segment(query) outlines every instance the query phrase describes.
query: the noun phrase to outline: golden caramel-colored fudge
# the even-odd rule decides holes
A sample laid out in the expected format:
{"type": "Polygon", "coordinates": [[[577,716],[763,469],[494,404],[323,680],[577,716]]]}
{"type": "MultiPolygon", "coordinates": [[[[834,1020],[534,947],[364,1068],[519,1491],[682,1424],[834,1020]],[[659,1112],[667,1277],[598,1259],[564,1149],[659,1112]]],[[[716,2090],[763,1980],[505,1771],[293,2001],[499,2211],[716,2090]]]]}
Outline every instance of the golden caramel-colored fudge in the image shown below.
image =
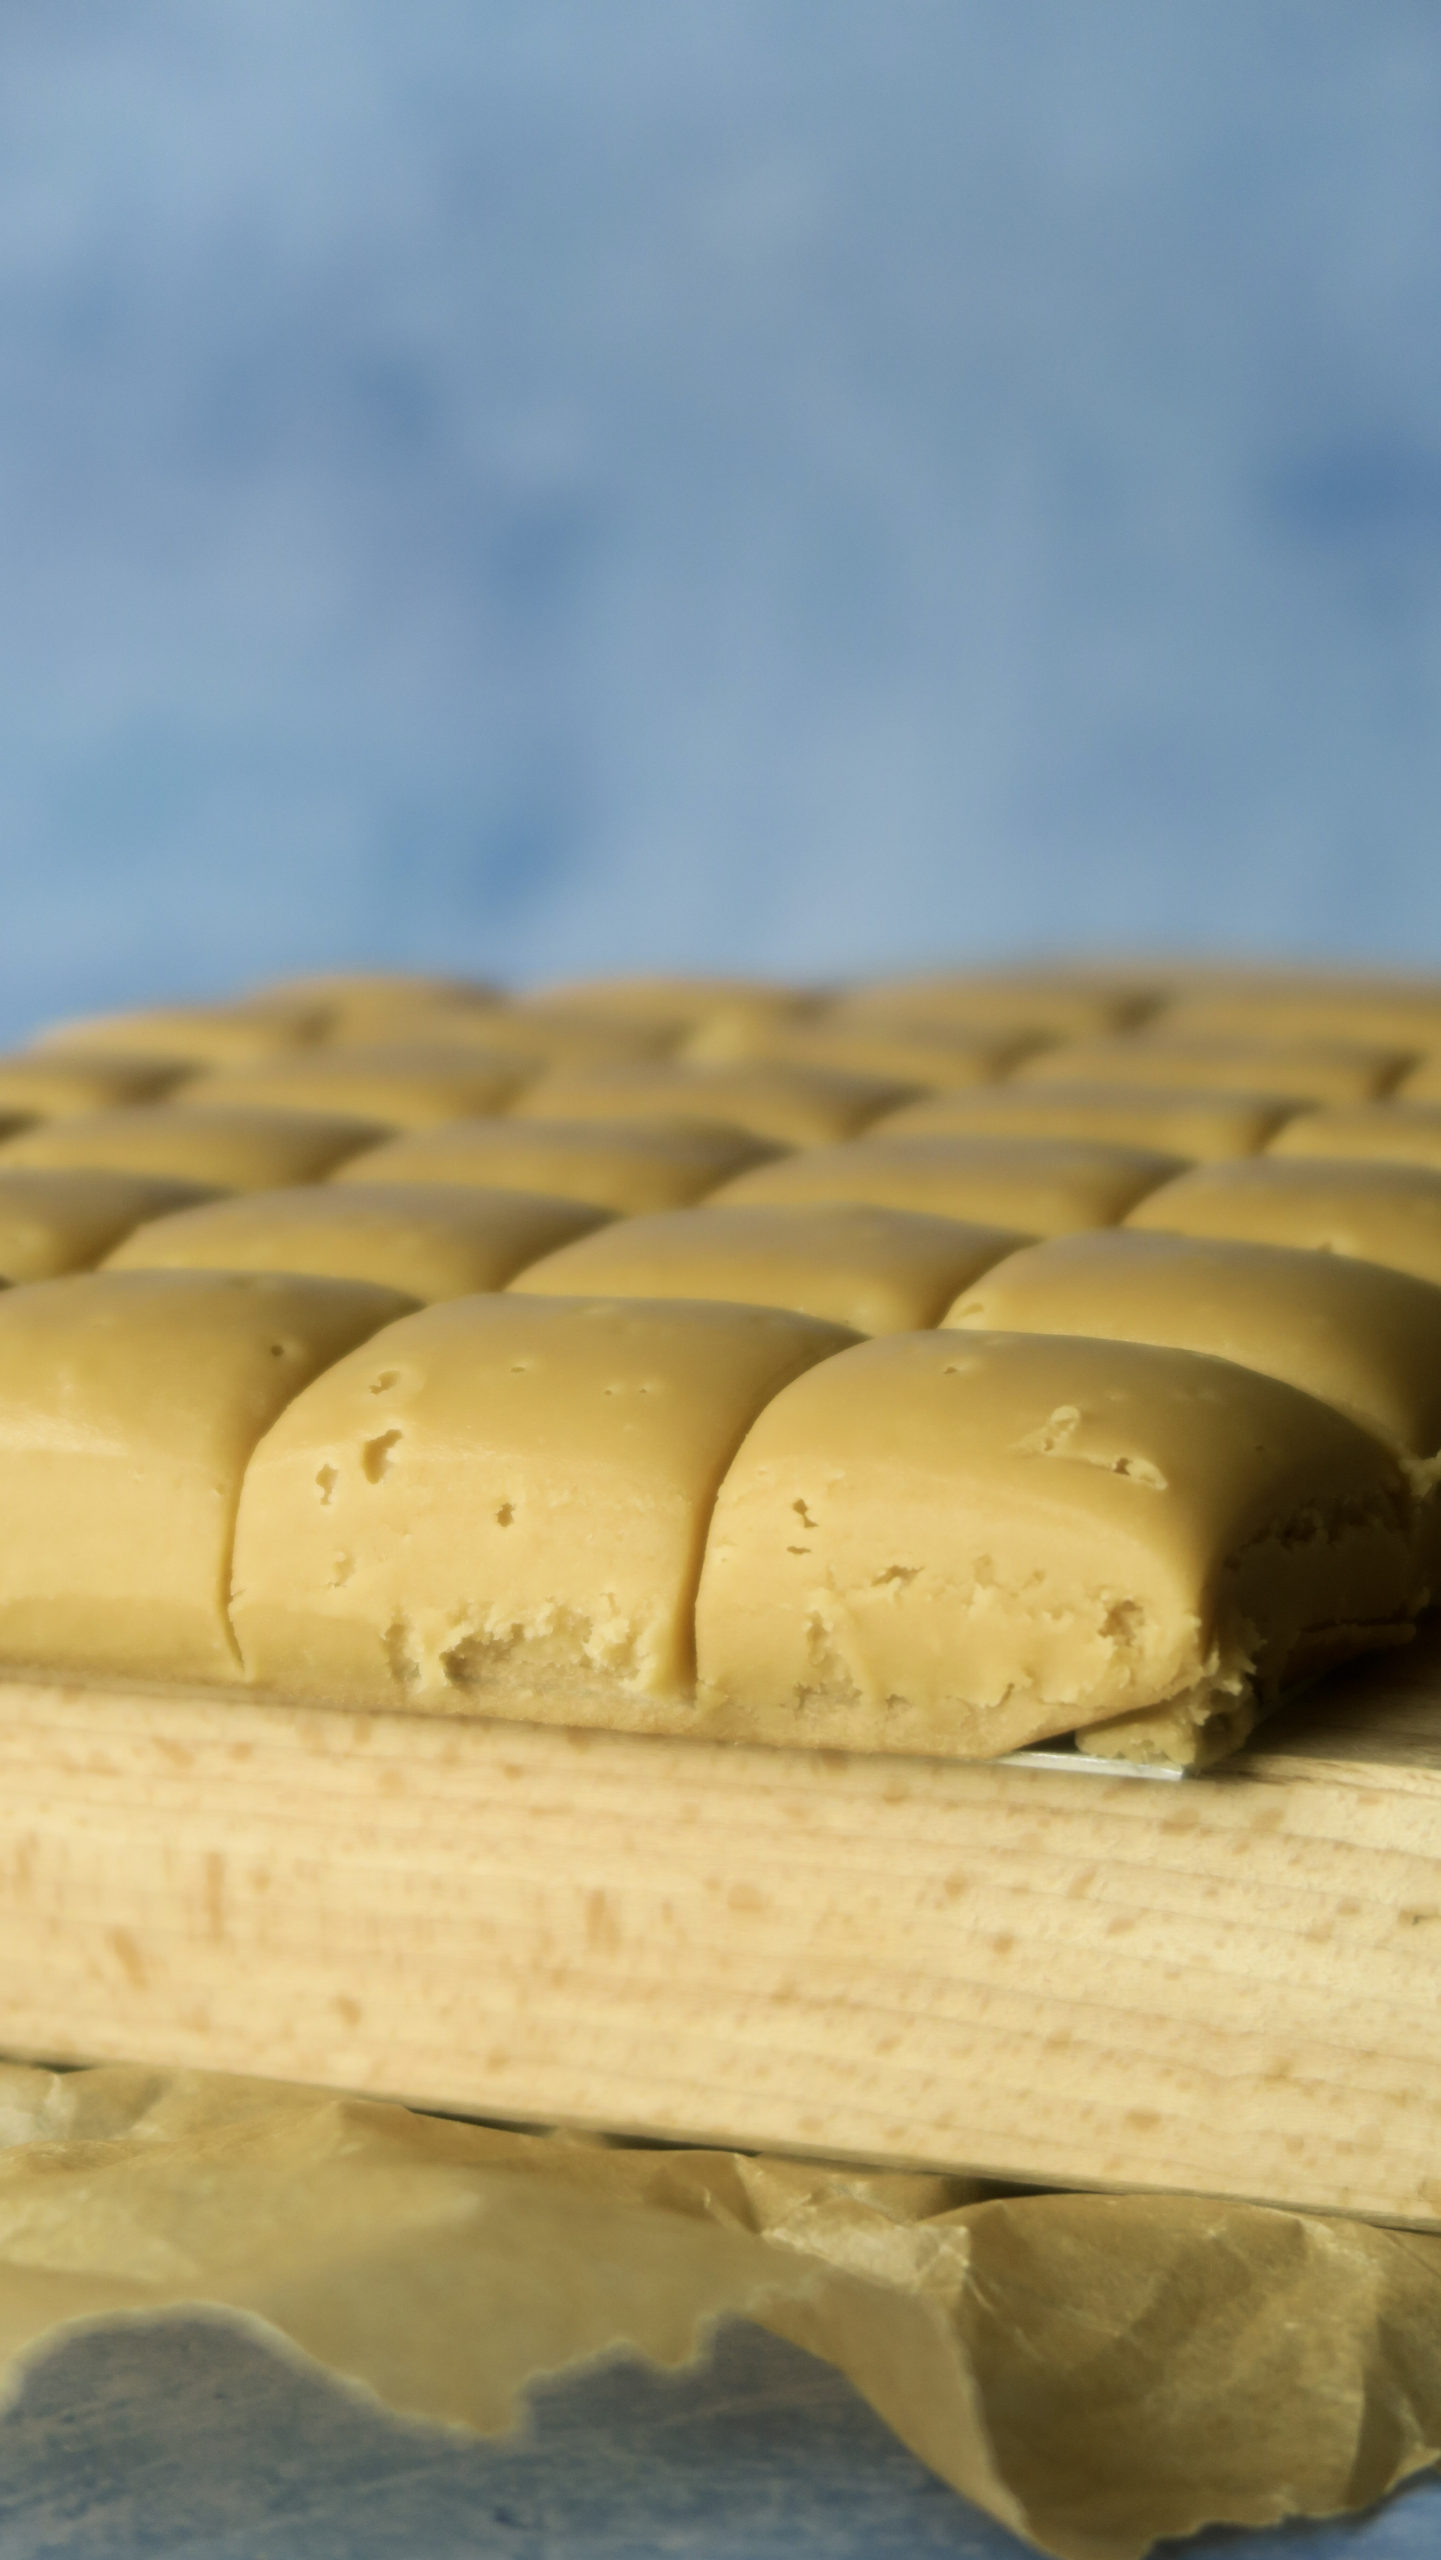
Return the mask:
{"type": "Polygon", "coordinates": [[[336,1114],[268,1108],[193,1104],[181,1101],[85,1114],[38,1124],[0,1145],[0,1170],[23,1166],[107,1168],[195,1180],[217,1188],[251,1190],[320,1179],[349,1155],[374,1146],[386,1133],[378,1124],[336,1114]]]}
{"type": "Polygon", "coordinates": [[[0,1157],[2,1157],[8,1144],[28,1134],[40,1125],[31,1113],[22,1111],[8,1112],[0,1111],[0,1157]]]}
{"type": "Polygon", "coordinates": [[[278,997],[249,1003],[160,1007],[76,1018],[48,1027],[34,1046],[43,1051],[124,1053],[130,1051],[196,1065],[220,1067],[246,1064],[304,1044],[318,1037],[325,1024],[321,1007],[278,997]]]}
{"type": "Polygon", "coordinates": [[[1022,972],[933,973],[875,980],[846,989],[826,1010],[830,1020],[876,1014],[964,1026],[999,1025],[1057,1039],[1075,1038],[1118,1029],[1146,1015],[1155,1000],[1153,992],[1126,977],[1084,976],[1042,970],[1022,972]]]}
{"type": "Polygon", "coordinates": [[[1441,1169],[1441,1103],[1402,1100],[1308,1112],[1280,1129],[1267,1150],[1272,1156],[1405,1162],[1441,1169]]]}
{"type": "Polygon", "coordinates": [[[0,1170],[0,1279],[11,1283],[45,1279],[94,1266],[141,1222],[207,1202],[217,1196],[211,1187],[183,1180],[102,1169],[49,1170],[37,1169],[0,1170]]]}
{"type": "Polygon", "coordinates": [[[438,1010],[469,1011],[481,1016],[500,1005],[500,991],[489,983],[464,977],[411,972],[339,972],[318,973],[272,982],[253,990],[253,1000],[262,1004],[279,1001],[315,1011],[323,1018],[323,1036],[329,1040],[367,1040],[393,1037],[394,1026],[401,1026],[401,1036],[410,1036],[410,1026],[438,1010]]]}
{"type": "Polygon", "coordinates": [[[884,1123],[884,1134],[966,1133],[1081,1139],[1149,1147],[1199,1161],[1257,1152],[1294,1115],[1298,1104],[1275,1095],[1100,1083],[1056,1084],[1007,1084],[973,1092],[937,1095],[898,1110],[884,1123]]]}
{"type": "Polygon", "coordinates": [[[547,1295],[592,1294],[629,1298],[706,1299],[785,1307],[868,1334],[910,1330],[936,1323],[957,1289],[1026,1240],[1009,1232],[927,1215],[848,1204],[789,1207],[738,1204],[690,1209],[626,1219],[534,1263],[512,1284],[517,1291],[547,1295]]]}
{"type": "Polygon", "coordinates": [[[1138,1033],[1052,1046],[1023,1059],[1013,1071],[1020,1082],[1116,1083],[1272,1093],[1315,1104],[1370,1101],[1390,1089],[1408,1066],[1408,1051],[1350,1039],[1267,1040],[1200,1034],[1185,1036],[1143,1027],[1138,1033]]]}
{"type": "Polygon", "coordinates": [[[758,1410],[800,1372],[853,1340],[845,1331],[771,1308],[505,1296],[455,1300],[403,1321],[317,1382],[260,1444],[247,1474],[237,1527],[233,1623],[250,1679],[291,1694],[635,1729],[674,1730],[689,1718],[695,1582],[716,1487],[758,1410]]]}
{"type": "Polygon", "coordinates": [[[502,1288],[534,1261],[594,1231],[606,1213],[572,1200],[458,1186],[325,1183],[249,1194],[155,1219],[132,1234],[109,1256],[109,1267],[128,1269],[197,1268],[270,1269],[369,1280],[401,1291],[420,1303],[502,1288]]]}
{"type": "Polygon", "coordinates": [[[194,1070],[176,1059],[96,1052],[61,1053],[38,1050],[0,1057],[0,1115],[18,1114],[43,1119],[155,1100],[185,1081],[194,1070]]]}
{"type": "Polygon", "coordinates": [[[1414,1063],[1402,1079],[1393,1098],[1411,1102],[1441,1102],[1441,1054],[1431,1054],[1414,1063]]]}
{"type": "Polygon", "coordinates": [[[1127,1228],[1057,1238],[1020,1251],[965,1288],[943,1321],[948,1327],[1097,1337],[1206,1352],[1277,1378],[1334,1406],[1433,1475],[1441,1441],[1441,1287],[1374,1263],[1278,1245],[1140,1232],[1127,1228]]]}
{"type": "Polygon", "coordinates": [[[516,1011],[598,1017],[651,1026],[678,1039],[705,1022],[727,1022],[736,1026],[780,1021],[810,1011],[820,1000],[817,992],[760,979],[688,976],[645,976],[629,975],[570,981],[531,990],[515,999],[516,1011]]]}
{"type": "Polygon", "coordinates": [[[1413,1051],[1441,1050],[1441,987],[1433,980],[1386,979],[1254,970],[1193,983],[1167,1003],[1156,1024],[1167,1032],[1225,1032],[1263,1038],[1324,1036],[1355,1038],[1413,1051]]]}
{"type": "Polygon", "coordinates": [[[879,1013],[838,1020],[825,1017],[736,1029],[728,1025],[704,1025],[685,1040],[679,1054],[694,1063],[720,1062],[743,1057],[882,1077],[917,1089],[940,1090],[987,1084],[1011,1071],[1036,1048],[1035,1036],[996,1028],[954,1029],[926,1021],[892,1020],[879,1013]]]}
{"type": "Polygon", "coordinates": [[[518,1190],[577,1200],[623,1215],[689,1205],[744,1168],[772,1162],[777,1151],[743,1131],[694,1124],[525,1122],[499,1118],[453,1123],[443,1129],[406,1135],[350,1158],[334,1178],[338,1183],[442,1183],[518,1190]]]}
{"type": "Polygon", "coordinates": [[[842,1146],[804,1151],[737,1176],[715,1191],[715,1202],[798,1203],[846,1201],[921,1211],[1039,1236],[1116,1223],[1145,1193],[1183,1169],[1183,1159],[1151,1150],[1080,1141],[962,1136],[876,1136],[842,1146]]]}
{"type": "Polygon", "coordinates": [[[512,1056],[418,1041],[308,1049],[254,1066],[203,1077],[189,1090],[188,1101],[342,1112],[392,1128],[421,1128],[504,1109],[539,1069],[512,1056]]]}
{"type": "Polygon", "coordinates": [[[1268,1156],[1194,1168],[1148,1193],[1126,1216],[1127,1228],[1203,1237],[1230,1237],[1361,1258],[1441,1284],[1441,1172],[1408,1164],[1268,1156]]]}
{"type": "Polygon", "coordinates": [[[572,1013],[558,1008],[495,1008],[487,1011],[474,1006],[466,1011],[438,1007],[427,1016],[423,1036],[440,1040],[453,1047],[474,1046],[496,1056],[510,1058],[537,1074],[548,1068],[591,1068],[659,1056],[673,1048],[677,1035],[673,1027],[606,1016],[572,1013]]]}
{"type": "Polygon", "coordinates": [[[832,1069],[763,1062],[740,1062],[731,1066],[694,1066],[679,1062],[657,1061],[579,1070],[556,1070],[533,1085],[514,1103],[516,1117],[560,1120],[681,1118],[743,1129],[786,1146],[821,1145],[845,1138],[910,1098],[915,1087],[887,1078],[832,1069]]]}
{"type": "Polygon", "coordinates": [[[1213,1731],[1235,1741],[1260,1699],[1318,1665],[1388,1638],[1419,1606],[1413,1495],[1394,1456],[1360,1427],[1292,1387],[1200,1354],[1141,1345],[1009,1333],[899,1335],[859,1346],[787,1389],[762,1412],[720,1489],[697,1606],[698,1729],[725,1739],[986,1758],[1062,1732],[1162,1711],[1200,1757],[1213,1731]]]}
{"type": "Polygon", "coordinates": [[[327,1365],[406,1309],[399,1294],[356,1283],[257,1274],[105,1272],[45,1281],[0,1294],[0,1655],[13,1664],[144,1679],[234,1680],[240,1670],[227,1619],[232,1529],[242,1476],[253,1447],[293,1395],[327,1365]]]}

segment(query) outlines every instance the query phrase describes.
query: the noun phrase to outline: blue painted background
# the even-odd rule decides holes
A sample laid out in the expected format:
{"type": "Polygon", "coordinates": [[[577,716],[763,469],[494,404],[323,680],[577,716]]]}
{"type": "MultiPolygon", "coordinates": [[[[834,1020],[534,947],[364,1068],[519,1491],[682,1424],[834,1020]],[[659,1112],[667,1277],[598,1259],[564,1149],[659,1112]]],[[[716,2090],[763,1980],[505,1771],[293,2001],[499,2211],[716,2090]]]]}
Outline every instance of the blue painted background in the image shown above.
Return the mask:
{"type": "MultiPolygon", "coordinates": [[[[746,2325],[723,2329],[706,2364],[669,2375],[622,2357],[537,2388],[520,2435],[496,2442],[402,2423],[341,2392],[338,2384],[210,2321],[167,2319],[61,2341],[32,2368],[17,2405],[0,2415],[0,2547],[6,2560],[1036,2560],[1032,2548],[961,2499],[909,2454],[834,2370],[746,2325]]],[[[1156,2547],[1155,2560],[1433,2560],[1441,2542],[1441,2485],[1429,2474],[1359,2519],[1240,2533],[1222,2529],[1156,2547]]]]}
{"type": "Polygon", "coordinates": [[[1224,941],[1441,960],[1441,15],[1428,0],[715,0],[9,0],[0,37],[0,1028],[44,1012],[338,958],[452,961],[530,974],[643,960],[826,969],[1048,942],[1224,941]]]}

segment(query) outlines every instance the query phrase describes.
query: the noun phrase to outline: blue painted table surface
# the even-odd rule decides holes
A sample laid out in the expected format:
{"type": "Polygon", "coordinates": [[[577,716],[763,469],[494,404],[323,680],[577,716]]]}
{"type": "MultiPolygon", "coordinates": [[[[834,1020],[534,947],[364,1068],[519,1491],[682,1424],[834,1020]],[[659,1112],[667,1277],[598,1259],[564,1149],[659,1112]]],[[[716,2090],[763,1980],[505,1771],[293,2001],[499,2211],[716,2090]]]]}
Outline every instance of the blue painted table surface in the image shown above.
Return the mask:
{"type": "MultiPolygon", "coordinates": [[[[619,2360],[539,2390],[524,2434],[496,2443],[399,2423],[215,2322],[178,2318],[64,2340],[33,2367],[20,2399],[0,2423],[0,2560],[468,2560],[482,2554],[508,2560],[688,2560],[1020,2560],[1027,2547],[966,2504],[916,2462],[831,2369],[746,2325],[723,2330],[706,2365],[675,2376],[619,2360]]],[[[1441,2551],[1441,2483],[1428,2476],[1362,2519],[1249,2533],[1217,2531],[1163,2549],[1173,2560],[1434,2560],[1441,2551]]]]}

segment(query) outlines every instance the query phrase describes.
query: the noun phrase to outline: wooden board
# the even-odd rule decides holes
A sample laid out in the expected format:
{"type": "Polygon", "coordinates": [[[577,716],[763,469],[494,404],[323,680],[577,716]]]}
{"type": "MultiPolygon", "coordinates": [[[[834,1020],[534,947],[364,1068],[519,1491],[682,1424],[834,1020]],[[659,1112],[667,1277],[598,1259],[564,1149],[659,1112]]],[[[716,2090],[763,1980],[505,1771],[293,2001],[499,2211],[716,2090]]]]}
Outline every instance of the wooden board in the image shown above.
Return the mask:
{"type": "Polygon", "coordinates": [[[1197,2189],[1441,2226],[1441,1640],[1339,1683],[1223,1772],[1174,1784],[1070,1770],[781,1752],[177,1695],[0,1683],[0,2050],[45,2060],[126,2059],[302,2078],[482,2115],[980,2171],[1028,2182],[1197,2189]]]}

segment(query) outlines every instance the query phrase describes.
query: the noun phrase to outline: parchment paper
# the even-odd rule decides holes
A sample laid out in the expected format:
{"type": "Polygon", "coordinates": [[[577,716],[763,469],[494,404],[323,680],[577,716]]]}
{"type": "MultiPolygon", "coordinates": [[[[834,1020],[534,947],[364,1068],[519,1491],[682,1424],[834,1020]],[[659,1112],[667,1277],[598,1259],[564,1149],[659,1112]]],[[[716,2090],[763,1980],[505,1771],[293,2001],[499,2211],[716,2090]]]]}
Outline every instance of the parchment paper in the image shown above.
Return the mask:
{"type": "Polygon", "coordinates": [[[1441,2453],[1441,2240],[1345,2221],[1205,2200],[999,2193],[955,2180],[497,2130],[276,2083],[115,2067],[60,2073],[0,2065],[0,2368],[14,2392],[26,2356],[62,2330],[206,2305],[409,2416],[496,2434],[517,2422],[528,2382],[624,2347],[671,2367],[697,2356],[720,2318],[755,2320],[839,2367],[915,2452],[968,2497],[1058,2560],[1137,2560],[1154,2539],[1222,2521],[1256,2524],[1366,2505],[1441,2453]]]}

